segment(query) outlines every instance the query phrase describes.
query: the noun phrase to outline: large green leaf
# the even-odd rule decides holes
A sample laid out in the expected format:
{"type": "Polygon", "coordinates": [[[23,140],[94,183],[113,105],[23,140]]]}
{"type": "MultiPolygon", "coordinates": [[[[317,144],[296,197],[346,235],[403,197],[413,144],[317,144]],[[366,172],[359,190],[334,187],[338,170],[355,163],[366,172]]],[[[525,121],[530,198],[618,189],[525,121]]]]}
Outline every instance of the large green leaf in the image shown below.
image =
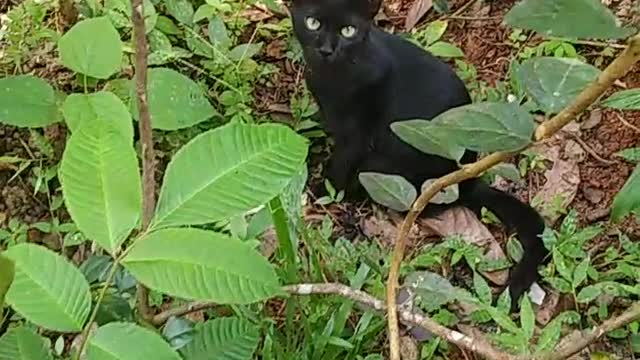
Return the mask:
{"type": "Polygon", "coordinates": [[[5,255],[15,262],[15,278],[6,296],[7,303],[28,320],[38,325],[51,330],[63,332],[73,332],[81,330],[89,314],[91,301],[88,283],[80,271],[65,258],[42,246],[27,243],[14,246],[6,251],[5,255]]]}
{"type": "MultiPolygon", "coordinates": [[[[172,69],[162,68],[153,68],[148,71],[148,95],[149,109],[153,128],[164,130],[174,130],[189,127],[204,121],[218,114],[207,99],[201,87],[189,78],[172,69]]],[[[136,121],[139,116],[136,101],[132,101],[132,112],[136,121]]]]}
{"type": "Polygon", "coordinates": [[[359,180],[374,201],[397,211],[408,211],[415,200],[417,196],[417,189],[402,176],[368,172],[363,172],[359,174],[359,180]]]}
{"type": "Polygon", "coordinates": [[[393,132],[397,135],[404,141],[418,149],[426,153],[436,155],[454,160],[459,161],[463,155],[465,150],[464,147],[459,146],[445,138],[431,131],[432,126],[430,121],[417,119],[418,120],[410,120],[394,122],[390,126],[393,132]]]}
{"type": "Polygon", "coordinates": [[[71,94],[66,98],[62,108],[66,123],[71,131],[76,131],[78,127],[84,124],[97,121],[104,121],[111,122],[115,128],[121,132],[126,139],[133,139],[133,127],[131,115],[129,111],[122,101],[113,93],[106,91],[102,91],[90,94],[71,94]]]}
{"type": "Polygon", "coordinates": [[[243,304],[259,301],[280,294],[278,279],[272,265],[254,249],[246,243],[219,233],[191,228],[172,228],[158,231],[137,242],[123,261],[123,265],[140,281],[152,289],[182,298],[209,301],[226,304],[230,303],[243,304]]]}
{"type": "Polygon", "coordinates": [[[0,339],[0,360],[44,360],[53,359],[49,349],[49,344],[46,339],[38,335],[31,330],[23,326],[10,328],[0,339]]]}
{"type": "Polygon", "coordinates": [[[14,279],[15,273],[15,266],[12,260],[0,254],[0,309],[3,307],[4,303],[5,296],[10,286],[14,279]]]}
{"type": "Polygon", "coordinates": [[[307,155],[307,140],[285,126],[276,124],[250,125],[232,123],[201,134],[178,151],[167,167],[153,227],[164,227],[191,224],[203,224],[229,218],[247,211],[267,202],[279,193],[299,170],[307,155]]]}
{"type": "Polygon", "coordinates": [[[45,81],[34,76],[28,75],[21,75],[17,76],[10,76],[0,80],[0,123],[21,127],[43,127],[59,120],[59,116],[57,112],[56,100],[53,88],[45,81]]]}
{"type": "Polygon", "coordinates": [[[122,62],[123,49],[121,40],[117,31],[106,16],[83,20],[77,23],[66,33],[59,39],[58,46],[61,60],[64,65],[76,72],[99,79],[104,79],[108,78],[120,69],[122,62]]]}
{"type": "Polygon", "coordinates": [[[166,360],[181,360],[181,358],[160,335],[150,330],[131,323],[112,322],[99,328],[90,338],[88,342],[87,355],[87,360],[139,360],[143,359],[166,360]]]}
{"type": "Polygon", "coordinates": [[[462,300],[466,297],[461,290],[455,287],[446,279],[439,274],[427,271],[412,272],[405,278],[404,285],[411,288],[421,298],[424,305],[431,309],[435,309],[445,304],[458,300],[462,300]]]}
{"type": "Polygon", "coordinates": [[[545,57],[534,57],[523,62],[518,71],[518,75],[521,84],[525,92],[547,113],[557,113],[572,102],[583,89],[598,77],[600,70],[591,65],[582,62],[576,59],[567,58],[545,57]]]}
{"type": "Polygon", "coordinates": [[[423,132],[431,132],[433,137],[437,137],[443,141],[453,143],[471,150],[484,152],[505,151],[512,151],[517,150],[529,144],[535,127],[533,117],[527,112],[515,104],[494,102],[482,102],[454,108],[439,115],[430,122],[421,124],[423,132]]]}
{"type": "Polygon", "coordinates": [[[611,216],[614,221],[617,221],[621,219],[631,212],[635,212],[640,210],[640,165],[637,165],[633,172],[621,190],[615,197],[612,206],[612,212],[611,216]]]}
{"type": "Polygon", "coordinates": [[[125,138],[114,126],[104,120],[83,126],[70,137],[64,152],[60,169],[60,177],[66,206],[72,218],[80,230],[88,237],[113,254],[127,237],[138,221],[141,209],[141,183],[136,154],[130,139],[125,138]]]}
{"type": "Polygon", "coordinates": [[[201,325],[197,330],[192,341],[179,351],[185,360],[207,360],[211,359],[228,360],[250,360],[256,348],[259,337],[259,327],[244,319],[226,317],[208,321],[201,325]]]}
{"type": "Polygon", "coordinates": [[[505,22],[511,26],[536,31],[544,35],[579,38],[623,38],[631,34],[634,30],[621,28],[617,25],[615,15],[599,0],[524,0],[514,6],[505,16],[505,22]]]}
{"type": "Polygon", "coordinates": [[[606,100],[602,101],[602,105],[607,107],[624,110],[640,110],[640,89],[636,88],[637,89],[630,89],[616,92],[608,98],[606,100]]]}

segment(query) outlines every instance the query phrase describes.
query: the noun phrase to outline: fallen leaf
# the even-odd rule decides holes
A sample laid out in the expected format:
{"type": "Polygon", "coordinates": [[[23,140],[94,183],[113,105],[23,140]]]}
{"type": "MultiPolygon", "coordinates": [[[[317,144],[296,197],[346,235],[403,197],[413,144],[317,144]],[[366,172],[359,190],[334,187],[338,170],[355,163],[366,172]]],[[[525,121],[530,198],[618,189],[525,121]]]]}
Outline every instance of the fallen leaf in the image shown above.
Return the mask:
{"type": "Polygon", "coordinates": [[[586,130],[591,129],[598,125],[602,120],[602,113],[601,109],[594,109],[589,113],[589,118],[585,121],[581,123],[581,128],[582,130],[586,130]]]}
{"type": "Polygon", "coordinates": [[[558,313],[558,309],[560,301],[560,297],[558,293],[554,291],[550,291],[547,293],[546,300],[538,308],[536,312],[536,321],[543,326],[547,325],[558,313]]]}
{"type": "MultiPolygon", "coordinates": [[[[391,210],[382,210],[376,207],[371,215],[364,217],[361,221],[361,225],[362,233],[369,238],[376,238],[380,239],[382,244],[390,246],[394,244],[398,234],[399,228],[403,220],[403,216],[396,212],[391,210]]],[[[408,244],[415,243],[418,239],[426,237],[433,234],[426,233],[421,230],[418,225],[414,223],[409,233],[407,241],[408,244]]]]}
{"type": "Polygon", "coordinates": [[[416,341],[412,337],[408,336],[402,336],[400,339],[400,352],[402,360],[418,360],[420,353],[418,349],[418,345],[416,341]]]}
{"type": "Polygon", "coordinates": [[[266,8],[263,9],[257,6],[250,8],[246,9],[240,12],[240,16],[252,22],[257,22],[265,20],[270,18],[275,15],[266,8]]]}
{"type": "Polygon", "coordinates": [[[605,194],[602,190],[592,187],[588,187],[587,185],[582,191],[584,196],[587,200],[593,204],[599,204],[603,199],[605,194]]]}
{"type": "Polygon", "coordinates": [[[433,5],[433,0],[419,0],[414,2],[409,10],[405,19],[405,30],[408,31],[414,28],[415,26],[420,20],[428,11],[433,5]]]}
{"type": "MultiPolygon", "coordinates": [[[[420,224],[431,229],[441,236],[444,237],[455,235],[459,235],[466,241],[472,244],[488,249],[485,254],[488,259],[497,260],[505,258],[505,253],[495,238],[482,222],[481,223],[472,211],[463,207],[455,207],[445,211],[437,217],[420,219],[420,224]]],[[[491,272],[481,273],[496,285],[504,285],[508,277],[508,269],[491,272]]]]}
{"type": "Polygon", "coordinates": [[[552,169],[545,172],[546,182],[540,191],[536,194],[536,202],[542,215],[552,224],[561,216],[560,212],[556,211],[558,208],[565,209],[571,204],[575,197],[580,183],[580,175],[578,163],[573,160],[566,160],[560,159],[555,161],[552,169]]]}

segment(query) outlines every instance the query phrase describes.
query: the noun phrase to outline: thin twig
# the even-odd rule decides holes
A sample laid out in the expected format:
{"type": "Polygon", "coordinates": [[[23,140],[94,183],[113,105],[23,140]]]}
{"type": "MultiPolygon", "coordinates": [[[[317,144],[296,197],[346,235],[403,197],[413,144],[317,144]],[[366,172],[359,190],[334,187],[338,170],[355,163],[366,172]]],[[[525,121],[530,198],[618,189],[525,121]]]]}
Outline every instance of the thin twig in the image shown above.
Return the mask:
{"type": "MultiPolygon", "coordinates": [[[[139,114],[139,130],[142,147],[143,208],[142,215],[142,233],[147,230],[152,220],[155,206],[155,160],[150,113],[149,112],[147,93],[147,63],[148,47],[145,30],[143,0],[131,0],[135,47],[135,72],[137,103],[139,114]]],[[[148,299],[149,295],[148,290],[143,284],[137,284],[137,306],[141,317],[149,322],[153,317],[153,312],[149,305],[148,299]]]]}
{"type": "Polygon", "coordinates": [[[623,116],[618,113],[616,113],[616,115],[618,118],[623,124],[636,132],[640,133],[640,128],[632,124],[625,120],[623,116]]]}
{"type": "Polygon", "coordinates": [[[578,143],[581,147],[595,159],[599,162],[605,165],[612,165],[616,163],[616,161],[606,159],[597,154],[597,152],[592,148],[583,140],[577,135],[573,134],[568,134],[570,138],[578,143]]]}
{"type": "Polygon", "coordinates": [[[172,317],[178,317],[186,315],[191,313],[208,309],[213,308],[217,306],[217,304],[213,303],[193,302],[174,308],[164,311],[154,316],[151,321],[153,325],[158,326],[162,325],[172,317]]]}
{"type": "MultiPolygon", "coordinates": [[[[497,152],[489,155],[472,164],[464,165],[461,169],[437,179],[420,195],[405,218],[396,239],[394,251],[387,282],[386,297],[388,309],[388,325],[390,345],[390,360],[400,360],[400,347],[396,297],[400,266],[403,260],[406,238],[414,222],[433,196],[446,187],[478,176],[495,165],[505,161],[521,151],[509,152],[497,152]]],[[[629,45],[599,76],[596,80],[580,93],[572,103],[551,119],[537,127],[534,138],[537,142],[550,137],[571,121],[595,101],[619,78],[625,75],[640,58],[640,33],[629,39],[629,45]]]]}
{"type": "Polygon", "coordinates": [[[609,47],[617,49],[625,49],[626,45],[622,44],[601,42],[599,41],[581,40],[571,39],[559,37],[549,37],[549,39],[554,40],[558,40],[567,42],[579,45],[583,45],[601,47],[609,47]]]}
{"type": "MultiPolygon", "coordinates": [[[[454,330],[449,329],[437,323],[426,316],[406,310],[399,312],[400,318],[405,322],[414,326],[420,326],[462,348],[467,349],[484,356],[489,359],[498,360],[505,360],[516,359],[511,355],[496,349],[489,343],[485,341],[480,337],[474,338],[466,335],[454,330]]],[[[363,291],[357,290],[338,283],[319,283],[315,284],[302,284],[285,286],[284,289],[287,293],[295,295],[329,294],[342,296],[379,312],[384,312],[386,307],[383,301],[372,296],[363,291]]]]}
{"type": "Polygon", "coordinates": [[[575,336],[571,336],[565,339],[561,345],[551,352],[535,357],[535,359],[542,360],[550,360],[565,359],[576,354],[601,337],[605,334],[615,329],[620,328],[640,318],[640,302],[636,302],[632,306],[617,317],[606,320],[599,326],[588,332],[578,332],[575,336]]]}

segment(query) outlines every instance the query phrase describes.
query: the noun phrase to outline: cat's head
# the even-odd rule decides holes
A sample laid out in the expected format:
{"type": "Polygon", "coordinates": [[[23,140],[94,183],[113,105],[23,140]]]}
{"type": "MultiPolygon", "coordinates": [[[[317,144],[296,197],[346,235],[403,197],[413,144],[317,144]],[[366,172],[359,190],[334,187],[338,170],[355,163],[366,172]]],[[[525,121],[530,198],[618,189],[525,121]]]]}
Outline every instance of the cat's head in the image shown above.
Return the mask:
{"type": "Polygon", "coordinates": [[[378,11],[382,0],[293,0],[291,10],[295,35],[303,47],[307,60],[323,63],[335,63],[349,58],[353,51],[366,41],[373,22],[373,18],[378,11]]]}

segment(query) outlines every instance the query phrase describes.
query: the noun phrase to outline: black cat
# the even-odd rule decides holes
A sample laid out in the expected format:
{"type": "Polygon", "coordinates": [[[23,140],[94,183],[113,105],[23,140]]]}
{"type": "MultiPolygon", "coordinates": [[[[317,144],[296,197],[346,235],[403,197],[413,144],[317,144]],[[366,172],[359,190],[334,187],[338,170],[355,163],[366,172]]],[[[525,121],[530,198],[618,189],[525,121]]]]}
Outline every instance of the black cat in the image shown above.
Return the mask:
{"type": "MultiPolygon", "coordinates": [[[[352,198],[361,196],[364,191],[358,180],[358,172],[373,172],[402,175],[419,190],[425,180],[440,177],[459,168],[454,161],[422,152],[398,138],[390,128],[391,122],[421,118],[429,120],[449,109],[470,103],[471,99],[463,83],[449,66],[419,47],[401,37],[384,32],[373,24],[373,19],[381,4],[381,0],[293,0],[291,10],[295,35],[302,46],[307,67],[305,78],[308,86],[319,106],[324,126],[336,144],[329,164],[327,176],[336,188],[345,190],[345,194],[352,198]]],[[[516,230],[524,249],[524,257],[511,273],[509,285],[513,311],[519,298],[538,277],[537,268],[548,254],[540,238],[545,226],[543,219],[534,209],[508,194],[492,188],[478,178],[460,183],[459,201],[449,205],[429,205],[423,214],[434,215],[450,206],[463,205],[478,214],[483,206],[495,213],[506,226],[516,230]]],[[[467,151],[460,162],[467,163],[476,161],[476,152],[467,151]]]]}

